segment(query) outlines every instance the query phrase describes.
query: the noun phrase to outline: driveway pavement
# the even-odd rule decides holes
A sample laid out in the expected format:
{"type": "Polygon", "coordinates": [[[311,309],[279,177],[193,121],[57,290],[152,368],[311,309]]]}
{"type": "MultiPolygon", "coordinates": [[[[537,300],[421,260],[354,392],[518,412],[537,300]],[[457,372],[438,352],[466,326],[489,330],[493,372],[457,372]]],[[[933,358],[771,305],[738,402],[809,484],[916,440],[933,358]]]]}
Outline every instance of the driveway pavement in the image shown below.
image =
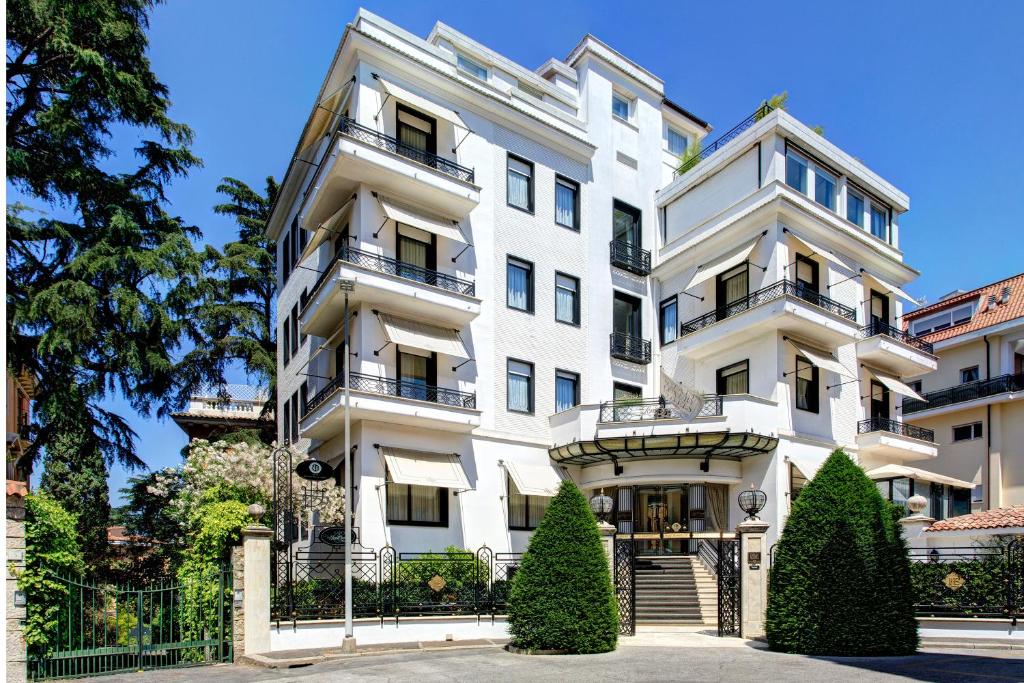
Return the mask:
{"type": "Polygon", "coordinates": [[[616,681],[720,681],[728,683],[765,683],[785,680],[803,683],[832,682],[919,681],[997,683],[1001,681],[1024,681],[1024,650],[929,650],[911,657],[883,658],[814,658],[776,653],[753,647],[701,648],[623,647],[613,653],[585,656],[528,656],[511,654],[497,647],[392,653],[333,659],[307,667],[283,670],[275,670],[233,665],[128,674],[96,679],[111,683],[178,683],[190,680],[205,683],[231,683],[245,681],[393,681],[424,683],[432,681],[466,681],[474,683],[508,681],[616,681]]]}

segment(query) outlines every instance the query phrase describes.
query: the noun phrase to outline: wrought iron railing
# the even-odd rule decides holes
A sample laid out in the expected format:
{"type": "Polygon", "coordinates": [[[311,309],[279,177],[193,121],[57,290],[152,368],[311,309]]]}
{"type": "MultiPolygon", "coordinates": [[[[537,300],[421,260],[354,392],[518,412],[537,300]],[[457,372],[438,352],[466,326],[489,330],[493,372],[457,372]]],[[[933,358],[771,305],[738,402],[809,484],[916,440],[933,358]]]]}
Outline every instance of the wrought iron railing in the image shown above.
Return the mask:
{"type": "MultiPolygon", "coordinates": [[[[476,394],[413,382],[355,373],[350,373],[352,390],[382,395],[413,399],[448,406],[474,409],[476,405],[476,394]]],[[[322,404],[331,396],[344,388],[344,374],[339,374],[305,403],[303,416],[314,410],[322,404]]]]}
{"type": "Polygon", "coordinates": [[[909,550],[912,587],[916,615],[920,617],[956,617],[1016,619],[1024,614],[1024,542],[1016,540],[1005,546],[920,548],[909,550]]]}
{"type": "Polygon", "coordinates": [[[614,358],[640,364],[647,364],[651,362],[651,341],[620,332],[612,332],[610,336],[610,355],[614,358]]]}
{"type": "Polygon", "coordinates": [[[904,415],[929,409],[977,399],[1013,391],[1024,391],[1024,373],[1017,373],[998,376],[990,379],[965,383],[945,389],[929,392],[922,395],[925,400],[909,399],[904,400],[902,407],[904,415]]]}
{"type": "Polygon", "coordinates": [[[460,180],[471,183],[475,182],[475,171],[432,153],[424,151],[401,142],[395,138],[361,125],[349,118],[342,117],[339,124],[338,132],[359,141],[402,156],[434,169],[440,172],[460,180]]]}
{"type": "Polygon", "coordinates": [[[473,282],[465,280],[433,270],[401,262],[395,259],[374,254],[353,248],[343,248],[338,255],[340,259],[370,270],[411,280],[461,294],[475,296],[475,286],[473,282]]]}
{"type": "Polygon", "coordinates": [[[710,144],[702,148],[700,152],[689,158],[676,169],[674,176],[682,175],[702,161],[723,147],[770,113],[775,108],[765,103],[745,119],[710,144]]]}
{"type": "Polygon", "coordinates": [[[680,336],[685,336],[732,316],[744,312],[762,304],[787,296],[792,296],[808,302],[831,313],[853,321],[856,321],[856,313],[854,309],[831,299],[799,283],[787,280],[782,280],[754,292],[742,298],[681,324],[680,329],[680,336]]]}
{"type": "Polygon", "coordinates": [[[867,338],[879,335],[884,335],[925,352],[931,354],[935,352],[932,344],[919,337],[916,337],[903,330],[881,321],[872,320],[869,324],[861,328],[860,332],[862,338],[867,338]]]}
{"type": "Polygon", "coordinates": [[[651,256],[650,251],[642,249],[637,245],[621,240],[611,240],[610,245],[610,264],[616,267],[643,276],[648,275],[651,270],[651,256]]]}
{"type": "MultiPolygon", "coordinates": [[[[600,407],[599,423],[669,419],[683,419],[689,416],[670,403],[663,397],[649,399],[638,399],[627,398],[603,402],[600,407]]],[[[700,409],[693,417],[710,417],[722,415],[723,407],[723,397],[715,394],[703,395],[703,403],[700,409]]]]}
{"type": "Polygon", "coordinates": [[[930,442],[934,442],[934,431],[929,429],[888,418],[878,417],[874,417],[858,422],[858,434],[863,434],[881,431],[930,442]]]}

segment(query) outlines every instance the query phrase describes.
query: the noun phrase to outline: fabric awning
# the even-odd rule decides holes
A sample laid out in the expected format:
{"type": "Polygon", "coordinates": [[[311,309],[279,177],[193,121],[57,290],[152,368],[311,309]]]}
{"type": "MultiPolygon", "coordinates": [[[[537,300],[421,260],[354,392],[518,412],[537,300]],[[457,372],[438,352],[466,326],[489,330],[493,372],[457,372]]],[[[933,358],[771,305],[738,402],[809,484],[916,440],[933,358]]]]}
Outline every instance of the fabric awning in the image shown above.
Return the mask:
{"type": "Polygon", "coordinates": [[[355,202],[355,195],[353,195],[340,209],[333,214],[316,229],[312,238],[300,256],[298,261],[303,261],[314,253],[319,247],[333,235],[338,233],[337,226],[355,202]]]}
{"type": "Polygon", "coordinates": [[[789,343],[802,355],[815,366],[854,380],[858,379],[856,374],[848,369],[837,360],[829,353],[808,347],[792,340],[788,339],[789,343]]]}
{"type": "Polygon", "coordinates": [[[867,471],[869,478],[876,480],[904,477],[931,482],[951,485],[957,487],[973,489],[977,484],[965,481],[915,468],[900,465],[890,464],[867,471]]]}
{"type": "Polygon", "coordinates": [[[461,231],[452,220],[434,216],[382,197],[377,197],[385,214],[391,220],[418,228],[440,236],[445,237],[464,244],[469,244],[461,231]]]}
{"type": "Polygon", "coordinates": [[[557,494],[562,481],[556,470],[549,465],[532,465],[505,461],[504,464],[519,493],[526,495],[544,496],[551,497],[557,494]]]}
{"type": "Polygon", "coordinates": [[[300,154],[310,146],[314,144],[327,133],[329,127],[334,117],[340,113],[339,107],[351,87],[353,80],[349,80],[330,94],[320,101],[312,116],[308,127],[299,146],[300,154]]]}
{"type": "Polygon", "coordinates": [[[803,238],[786,227],[786,231],[794,240],[813,253],[829,261],[850,270],[850,266],[844,262],[837,256],[829,250],[817,245],[812,241],[803,238]]]}
{"type": "Polygon", "coordinates": [[[442,105],[438,104],[412,92],[378,75],[377,79],[388,94],[422,111],[443,119],[463,128],[469,130],[468,126],[457,112],[442,105]]]}
{"type": "Polygon", "coordinates": [[[911,387],[896,377],[868,368],[869,372],[880,382],[890,390],[903,396],[926,402],[928,401],[911,387]]]}
{"type": "Polygon", "coordinates": [[[866,273],[889,292],[916,306],[919,302],[902,289],[894,285],[872,273],[868,272],[866,273]]]}
{"type": "Polygon", "coordinates": [[[456,454],[431,452],[393,447],[381,446],[381,450],[386,462],[391,481],[395,483],[446,488],[463,491],[470,489],[469,482],[463,467],[456,454]]]}
{"type": "Polygon", "coordinates": [[[408,346],[427,351],[440,353],[469,360],[470,356],[466,350],[457,330],[438,326],[385,313],[380,313],[379,317],[382,323],[388,341],[396,344],[408,346]]]}
{"type": "Polygon", "coordinates": [[[690,289],[746,261],[756,245],[763,235],[763,233],[749,242],[718,257],[704,264],[700,265],[688,284],[684,287],[684,291],[690,289]]]}
{"type": "Polygon", "coordinates": [[[823,463],[820,456],[792,454],[788,456],[789,461],[808,481],[812,480],[823,463]]]}

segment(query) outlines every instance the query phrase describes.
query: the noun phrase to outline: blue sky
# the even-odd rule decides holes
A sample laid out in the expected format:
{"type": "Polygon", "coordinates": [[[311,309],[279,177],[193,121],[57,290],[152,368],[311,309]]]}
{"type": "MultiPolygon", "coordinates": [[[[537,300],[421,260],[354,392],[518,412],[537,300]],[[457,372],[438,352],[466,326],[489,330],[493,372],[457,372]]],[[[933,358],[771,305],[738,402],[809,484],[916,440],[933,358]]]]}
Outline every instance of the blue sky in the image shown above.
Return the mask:
{"type": "MultiPolygon", "coordinates": [[[[366,8],[423,37],[438,19],[531,69],[553,56],[562,59],[588,31],[664,79],[667,95],[724,131],[752,111],[763,98],[788,89],[790,112],[810,125],[822,124],[827,137],[911,196],[911,212],[902,218],[901,239],[907,262],[924,273],[906,289],[931,301],[955,287],[969,288],[1022,271],[1024,120],[1024,60],[1020,55],[1020,28],[1024,23],[1024,3],[1010,2],[807,2],[624,3],[590,2],[365,2],[366,8]]],[[[158,7],[152,17],[150,54],[156,74],[170,87],[174,117],[195,128],[195,151],[206,165],[169,188],[172,210],[202,228],[209,242],[219,245],[233,237],[235,225],[211,212],[219,179],[230,174],[258,187],[269,173],[280,178],[344,27],[359,6],[348,2],[243,0],[179,0],[158,7]]],[[[177,463],[186,438],[172,422],[132,416],[141,457],[154,468],[177,463]]],[[[123,485],[125,474],[116,468],[111,477],[112,493],[123,485]]]]}

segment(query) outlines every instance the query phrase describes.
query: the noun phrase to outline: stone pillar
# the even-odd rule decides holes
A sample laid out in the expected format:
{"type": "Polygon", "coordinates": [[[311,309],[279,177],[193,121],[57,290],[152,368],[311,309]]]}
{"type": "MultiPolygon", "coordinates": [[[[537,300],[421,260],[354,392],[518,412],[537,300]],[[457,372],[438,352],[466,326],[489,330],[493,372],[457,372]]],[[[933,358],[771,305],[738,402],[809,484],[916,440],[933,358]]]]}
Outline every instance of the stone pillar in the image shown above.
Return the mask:
{"type": "Polygon", "coordinates": [[[903,530],[903,536],[911,550],[923,549],[928,547],[928,540],[924,532],[928,528],[934,523],[935,519],[923,514],[923,510],[927,507],[927,501],[923,496],[915,495],[907,500],[907,505],[912,514],[898,520],[903,530]]]}
{"type": "Polygon", "coordinates": [[[601,538],[601,542],[608,560],[612,585],[615,586],[615,557],[614,536],[616,532],[616,528],[612,525],[603,521],[598,521],[598,527],[601,538]]]}
{"type": "Polygon", "coordinates": [[[246,655],[270,652],[270,547],[272,532],[270,528],[260,525],[251,525],[242,530],[243,544],[243,650],[246,655]]]}
{"type": "Polygon", "coordinates": [[[232,603],[232,630],[233,654],[236,659],[245,654],[245,645],[244,641],[245,633],[244,619],[245,615],[244,604],[244,552],[242,546],[235,546],[231,551],[232,584],[233,588],[232,603]],[[236,599],[236,596],[242,596],[242,599],[236,599]]]}
{"type": "Polygon", "coordinates": [[[10,495],[7,500],[6,541],[6,628],[5,632],[7,681],[21,683],[27,680],[27,654],[23,631],[26,618],[26,608],[22,606],[15,606],[15,595],[18,591],[17,584],[17,576],[25,567],[25,541],[24,502],[22,496],[10,495]]]}
{"type": "Polygon", "coordinates": [[[768,572],[768,550],[766,539],[767,523],[757,519],[748,519],[738,525],[736,529],[739,538],[740,564],[741,615],[740,636],[747,639],[763,638],[765,634],[765,620],[767,604],[768,572]]]}

